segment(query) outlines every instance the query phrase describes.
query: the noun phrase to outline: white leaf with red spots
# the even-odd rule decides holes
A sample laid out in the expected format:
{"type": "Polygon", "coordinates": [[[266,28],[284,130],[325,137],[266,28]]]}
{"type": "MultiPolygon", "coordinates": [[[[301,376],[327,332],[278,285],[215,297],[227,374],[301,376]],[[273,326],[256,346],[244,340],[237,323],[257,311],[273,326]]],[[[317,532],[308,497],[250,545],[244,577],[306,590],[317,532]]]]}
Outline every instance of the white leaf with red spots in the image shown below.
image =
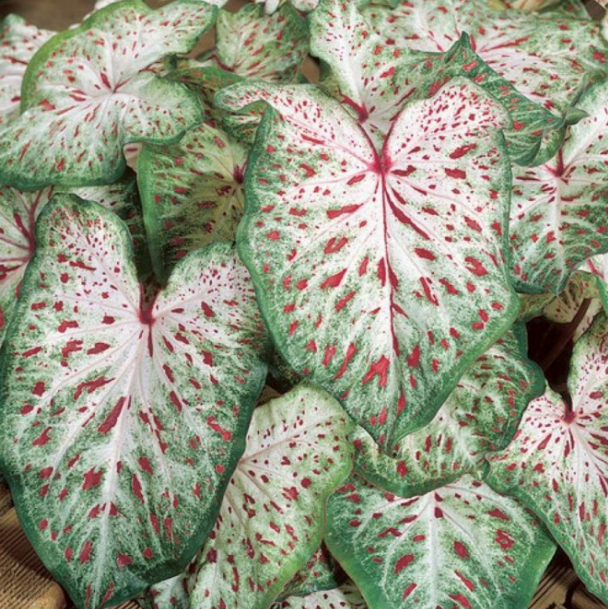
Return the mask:
{"type": "Polygon", "coordinates": [[[354,426],[338,403],[323,391],[303,383],[287,394],[256,409],[247,436],[247,447],[227,488],[216,525],[200,556],[199,570],[190,584],[192,609],[222,609],[233,606],[242,609],[267,609],[295,573],[305,565],[320,543],[324,530],[324,511],[327,497],[347,476],[352,466],[352,446],[347,437],[354,426]]]}
{"type": "Polygon", "coordinates": [[[39,48],[52,36],[53,32],[37,28],[16,15],[10,15],[3,21],[0,33],[0,125],[18,118],[20,113],[21,91],[22,81],[28,63],[39,48]]]}
{"type": "Polygon", "coordinates": [[[539,368],[528,359],[525,329],[519,326],[507,334],[474,362],[464,375],[430,424],[408,435],[395,446],[392,457],[379,451],[368,434],[360,428],[357,434],[355,468],[370,481],[404,497],[425,493],[459,478],[466,473],[474,473],[483,468],[485,453],[505,448],[515,433],[522,414],[529,402],[544,391],[544,378],[539,368]]]}
{"type": "Polygon", "coordinates": [[[532,168],[515,168],[514,175],[510,230],[510,244],[515,285],[521,291],[552,291],[557,294],[564,288],[570,272],[590,257],[608,251],[608,102],[608,83],[603,83],[588,91],[578,105],[589,116],[570,128],[569,135],[555,158],[543,165],[532,168]]]}
{"type": "Polygon", "coordinates": [[[216,46],[212,59],[222,68],[243,77],[260,79],[275,83],[287,83],[296,81],[299,73],[299,68],[308,52],[308,33],[305,19],[301,16],[290,5],[285,5],[271,15],[266,15],[262,7],[249,4],[244,6],[236,13],[220,10],[216,26],[216,46]]]}
{"type": "Polygon", "coordinates": [[[29,64],[23,80],[21,116],[10,123],[0,136],[0,176],[5,181],[21,188],[38,188],[52,183],[76,186],[114,182],[123,173],[125,166],[123,148],[126,144],[143,141],[158,143],[177,141],[186,130],[203,120],[202,109],[195,95],[182,84],[162,79],[148,68],[166,56],[188,52],[206,29],[212,25],[217,8],[195,0],[181,0],[154,11],[138,0],[113,4],[93,14],[79,27],[56,35],[38,51],[29,64]]]}
{"type": "Polygon", "coordinates": [[[569,556],[579,576],[591,592],[608,602],[608,481],[608,410],[606,399],[608,392],[608,321],[602,313],[574,347],[568,384],[573,406],[568,407],[560,397],[550,389],[530,404],[515,439],[504,451],[488,458],[492,467],[487,482],[502,493],[512,494],[522,500],[542,518],[556,540],[569,556]]]}
{"type": "Polygon", "coordinates": [[[311,87],[274,87],[261,84],[237,85],[217,94],[225,106],[238,108],[263,98],[270,106],[260,127],[247,170],[247,208],[238,232],[239,252],[251,271],[263,313],[281,353],[295,372],[308,376],[342,401],[349,413],[379,441],[390,446],[406,434],[430,421],[467,367],[509,327],[517,313],[518,302],[507,281],[507,270],[503,259],[510,180],[503,140],[497,130],[504,124],[505,113],[478,88],[461,81],[443,89],[435,98],[407,106],[396,121],[382,153],[378,154],[366,134],[340,104],[311,87]]]}
{"type": "Polygon", "coordinates": [[[37,217],[53,195],[53,187],[41,191],[25,192],[3,185],[0,189],[0,345],[3,340],[8,327],[11,321],[24,273],[36,249],[35,228],[37,217]]]}
{"type": "Polygon", "coordinates": [[[190,251],[218,241],[235,241],[236,228],[243,214],[244,200],[243,182],[248,150],[208,123],[186,133],[178,145],[164,147],[146,146],[140,154],[138,180],[143,204],[149,243],[157,276],[165,279],[177,261],[190,251]]]}
{"type": "Polygon", "coordinates": [[[500,496],[484,484],[466,476],[454,483],[421,496],[405,499],[372,485],[359,476],[352,476],[330,499],[328,506],[329,531],[325,542],[368,601],[369,609],[435,609],[439,607],[466,609],[527,609],[539,581],[555,550],[555,546],[543,528],[528,511],[514,499],[500,496]]]}
{"type": "Polygon", "coordinates": [[[601,38],[599,25],[588,19],[580,19],[575,16],[536,13],[517,10],[495,10],[487,0],[403,0],[397,8],[370,7],[364,11],[372,26],[386,40],[396,46],[434,52],[445,52],[458,40],[463,32],[470,33],[475,50],[484,62],[529,98],[560,115],[567,113],[587,79],[599,78],[605,74],[607,43],[601,38]]]}
{"type": "Polygon", "coordinates": [[[266,372],[258,354],[265,344],[265,331],[258,312],[250,279],[231,246],[222,243],[190,255],[177,266],[168,284],[151,302],[145,304],[132,260],[129,232],[111,211],[69,195],[57,195],[38,219],[36,256],[30,264],[3,351],[0,438],[1,467],[11,487],[21,521],[38,554],[78,606],[91,609],[106,606],[140,592],[146,585],[173,575],[186,565],[212,528],[225,486],[243,450],[245,431],[266,372]]]}
{"type": "Polygon", "coordinates": [[[336,89],[333,95],[346,106],[380,149],[393,121],[408,99],[422,97],[433,81],[439,81],[441,74],[438,68],[434,70],[435,64],[441,64],[441,56],[399,48],[384,43],[383,39],[370,28],[359,11],[355,3],[342,0],[323,0],[309,18],[311,54],[322,61],[322,73],[325,79],[329,79],[330,89],[336,89]]]}
{"type": "Polygon", "coordinates": [[[319,591],[305,596],[291,596],[283,601],[273,604],[269,609],[367,609],[367,605],[356,586],[351,582],[347,582],[336,588],[323,591],[319,591]]]}

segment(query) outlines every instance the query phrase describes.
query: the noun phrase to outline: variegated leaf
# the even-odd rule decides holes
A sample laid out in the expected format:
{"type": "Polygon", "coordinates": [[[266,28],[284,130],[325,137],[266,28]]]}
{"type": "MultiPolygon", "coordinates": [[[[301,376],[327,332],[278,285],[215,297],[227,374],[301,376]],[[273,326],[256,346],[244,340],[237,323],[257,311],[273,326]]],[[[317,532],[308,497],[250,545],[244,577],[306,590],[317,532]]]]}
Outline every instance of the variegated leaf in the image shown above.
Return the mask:
{"type": "Polygon", "coordinates": [[[52,36],[53,32],[37,28],[16,15],[10,15],[3,21],[0,33],[0,126],[16,118],[20,115],[21,87],[23,78],[28,63],[39,48],[52,36]]]}
{"type": "Polygon", "coordinates": [[[466,476],[454,483],[418,497],[404,499],[372,485],[358,476],[353,476],[330,499],[328,506],[329,533],[326,539],[330,549],[367,599],[370,609],[434,609],[441,607],[472,609],[526,609],[542,575],[555,550],[555,546],[540,524],[515,500],[497,494],[484,484],[466,476]]]}
{"type": "Polygon", "coordinates": [[[556,540],[571,558],[578,574],[591,592],[608,602],[608,540],[606,533],[608,522],[608,409],[605,402],[608,389],[608,321],[603,313],[596,320],[591,328],[575,345],[568,382],[572,405],[568,405],[550,389],[530,404],[515,439],[504,451],[489,458],[491,466],[488,482],[499,492],[514,495],[523,501],[541,517],[556,540]]]}
{"type": "Polygon", "coordinates": [[[322,61],[324,76],[331,84],[327,89],[347,107],[380,149],[393,121],[408,99],[424,96],[431,83],[437,83],[441,77],[441,56],[386,45],[380,36],[371,30],[359,11],[355,2],[345,2],[341,0],[321,0],[319,7],[309,16],[311,54],[322,61]]]}
{"type": "Polygon", "coordinates": [[[259,355],[265,339],[249,276],[230,245],[220,244],[192,254],[177,266],[167,287],[146,304],[130,256],[130,234],[111,211],[64,194],[46,207],[37,225],[38,249],[25,277],[13,324],[5,341],[1,370],[0,465],[10,484],[22,524],[42,560],[79,607],[91,609],[111,605],[137,593],[146,586],[183,569],[212,528],[224,489],[244,448],[244,434],[266,372],[259,355]]]}
{"type": "Polygon", "coordinates": [[[139,0],[113,4],[96,12],[77,28],[58,34],[39,50],[29,64],[23,80],[22,115],[0,133],[0,178],[18,187],[29,188],[41,187],[51,183],[78,186],[113,182],[124,172],[123,145],[146,140],[157,143],[176,141],[187,130],[202,120],[202,110],[196,97],[181,84],[165,80],[146,68],[168,55],[188,52],[214,20],[217,8],[195,0],[179,0],[153,12],[139,0]]]}
{"type": "Polygon", "coordinates": [[[518,11],[499,11],[492,8],[486,0],[405,0],[393,11],[379,7],[367,10],[366,16],[383,37],[396,45],[434,52],[446,52],[464,31],[471,35],[475,50],[486,63],[523,93],[551,111],[565,113],[576,100],[578,94],[586,79],[604,76],[607,46],[600,35],[598,25],[589,20],[556,18],[548,15],[518,11]]]}
{"type": "Polygon", "coordinates": [[[367,605],[356,586],[351,582],[346,582],[340,586],[324,591],[320,591],[304,596],[291,596],[283,601],[273,604],[269,609],[367,609],[367,605]]]}
{"type": "MultiPolygon", "coordinates": [[[[313,11],[317,5],[319,0],[289,0],[292,5],[298,10],[305,12],[313,11]]],[[[256,3],[264,5],[264,9],[267,14],[272,14],[283,4],[288,0],[255,0],[256,3]]]]}
{"type": "Polygon", "coordinates": [[[57,187],[54,192],[59,193],[73,194],[86,201],[92,201],[113,212],[126,224],[131,236],[135,264],[140,280],[145,281],[149,279],[152,271],[150,261],[139,194],[135,178],[130,175],[111,185],[93,187],[71,188],[57,187]]]}
{"type": "Polygon", "coordinates": [[[505,448],[515,433],[522,414],[531,399],[541,394],[544,389],[544,378],[539,368],[528,359],[524,327],[517,326],[515,332],[509,332],[477,360],[464,375],[430,424],[408,435],[394,447],[393,458],[380,452],[367,433],[362,430],[357,433],[355,468],[372,482],[404,497],[422,494],[459,478],[466,473],[474,473],[482,469],[486,452],[505,448]]]}
{"type": "Polygon", "coordinates": [[[527,11],[539,11],[550,6],[561,3],[561,0],[502,0],[508,7],[522,10],[527,11]]]}
{"type": "Polygon", "coordinates": [[[216,28],[216,47],[212,59],[222,68],[247,78],[256,78],[275,83],[287,83],[295,81],[299,72],[299,68],[308,52],[308,34],[305,20],[289,5],[285,5],[271,15],[266,15],[262,7],[249,4],[244,6],[236,13],[221,11],[218,16],[216,28]]]}
{"type": "Polygon", "coordinates": [[[281,599],[286,600],[291,596],[303,597],[320,591],[331,590],[338,587],[336,580],[336,567],[335,562],[325,545],[321,545],[313,555],[305,566],[296,573],[283,589],[280,596],[281,599]]]}
{"type": "Polygon", "coordinates": [[[608,147],[605,139],[608,126],[608,83],[602,83],[589,90],[578,105],[589,115],[572,127],[566,140],[555,158],[544,165],[533,168],[515,168],[510,228],[510,243],[514,281],[517,289],[526,292],[538,292],[551,291],[557,294],[563,290],[570,273],[585,260],[608,250],[608,147]]]}
{"type": "Polygon", "coordinates": [[[431,420],[466,368],[510,326],[519,304],[507,283],[503,255],[509,175],[502,139],[496,130],[504,124],[504,112],[477,88],[462,82],[443,89],[434,99],[407,106],[396,121],[380,156],[363,130],[337,102],[308,86],[275,88],[268,85],[241,85],[219,92],[225,106],[237,108],[262,99],[270,105],[258,134],[247,170],[248,207],[238,234],[240,253],[252,272],[263,312],[282,355],[296,372],[310,377],[342,401],[351,415],[380,442],[388,445],[431,420]]]}
{"type": "Polygon", "coordinates": [[[25,192],[6,186],[0,188],[0,345],[11,321],[24,273],[36,249],[35,227],[38,216],[53,195],[54,189],[50,188],[39,191],[25,192]]]}
{"type": "Polygon", "coordinates": [[[150,249],[157,276],[165,281],[176,262],[190,251],[218,241],[235,241],[236,227],[242,216],[244,201],[243,183],[247,152],[243,146],[233,141],[222,131],[206,123],[187,133],[178,144],[167,147],[146,146],[140,154],[138,176],[150,249]]]}
{"type": "Polygon", "coordinates": [[[244,609],[267,609],[298,569],[303,568],[320,543],[324,530],[324,510],[328,495],[341,483],[352,467],[352,447],[347,437],[353,425],[337,402],[321,390],[303,383],[284,396],[257,408],[247,435],[247,448],[228,486],[215,528],[201,554],[199,569],[192,584],[191,609],[222,609],[229,606],[244,609]]]}
{"type": "Polygon", "coordinates": [[[587,82],[604,78],[608,45],[601,37],[598,25],[589,20],[569,15],[533,13],[516,10],[496,10],[485,0],[403,0],[395,10],[379,7],[371,7],[364,12],[371,25],[389,44],[430,52],[446,52],[466,32],[470,34],[473,48],[483,61],[486,68],[480,71],[481,84],[490,92],[501,97],[501,88],[507,82],[529,99],[536,102],[536,111],[529,109],[514,118],[513,129],[507,133],[507,139],[515,145],[516,162],[526,165],[541,163],[552,157],[559,143],[562,131],[556,117],[572,120],[581,116],[577,113],[572,114],[572,107],[587,82]],[[518,142],[523,135],[531,137],[542,137],[535,156],[529,146],[518,142]],[[543,136],[543,127],[549,131],[543,136]]]}

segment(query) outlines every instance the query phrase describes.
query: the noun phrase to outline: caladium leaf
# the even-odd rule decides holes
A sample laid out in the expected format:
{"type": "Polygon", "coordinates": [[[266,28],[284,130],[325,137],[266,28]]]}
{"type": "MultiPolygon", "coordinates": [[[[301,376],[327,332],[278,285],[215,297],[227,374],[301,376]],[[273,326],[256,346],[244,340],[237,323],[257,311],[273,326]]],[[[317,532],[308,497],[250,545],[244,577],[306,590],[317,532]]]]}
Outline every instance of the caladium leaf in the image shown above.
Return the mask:
{"type": "Polygon", "coordinates": [[[130,233],[111,211],[64,194],[45,207],[37,226],[38,249],[25,277],[13,324],[5,341],[1,365],[0,464],[11,488],[23,527],[45,564],[80,608],[106,607],[132,596],[151,583],[174,575],[185,567],[212,528],[224,488],[243,449],[244,434],[266,371],[259,354],[265,335],[248,275],[229,244],[219,244],[190,255],[177,266],[167,287],[150,303],[140,302],[141,289],[131,259],[130,233]]]}
{"type": "Polygon", "coordinates": [[[435,609],[439,607],[456,607],[482,609],[526,609],[539,581],[555,550],[555,546],[537,520],[515,500],[497,494],[484,484],[466,476],[454,483],[418,497],[404,499],[374,486],[355,474],[331,497],[328,506],[329,533],[326,539],[330,549],[367,599],[370,609],[435,609]]]}
{"type": "MultiPolygon", "coordinates": [[[[319,0],[289,0],[292,5],[299,11],[308,12],[314,10],[317,5],[319,0]]],[[[256,3],[264,5],[264,9],[267,14],[273,14],[280,6],[286,2],[286,0],[255,0],[256,3]]]]}
{"type": "Polygon", "coordinates": [[[120,177],[125,167],[123,145],[146,140],[157,143],[176,141],[188,129],[203,120],[202,111],[197,98],[181,84],[164,80],[146,68],[168,55],[187,52],[195,45],[202,33],[212,25],[217,8],[195,0],[179,0],[153,12],[139,0],[113,4],[91,15],[81,26],[55,36],[39,50],[29,64],[23,80],[22,115],[0,134],[0,179],[19,187],[28,188],[42,187],[51,183],[75,186],[110,183],[120,177]]]}
{"type": "Polygon", "coordinates": [[[442,90],[435,98],[406,107],[397,120],[380,156],[363,130],[337,102],[310,87],[274,87],[262,84],[238,85],[217,94],[226,106],[237,108],[262,99],[269,104],[249,160],[246,178],[248,206],[238,234],[240,254],[252,273],[263,312],[281,354],[296,372],[310,377],[341,400],[351,415],[378,441],[389,446],[409,432],[431,420],[466,368],[510,326],[519,304],[506,281],[503,254],[509,173],[501,137],[494,131],[506,121],[503,111],[477,88],[462,81],[442,90]]]}
{"type": "Polygon", "coordinates": [[[2,23],[2,28],[0,32],[0,125],[17,118],[20,112],[21,92],[22,81],[28,63],[39,48],[52,36],[53,32],[37,28],[16,15],[9,15],[2,23]]]}
{"type": "Polygon", "coordinates": [[[302,597],[323,590],[331,590],[338,587],[335,576],[336,567],[333,559],[325,546],[321,545],[313,555],[305,566],[296,573],[284,588],[281,593],[281,599],[287,599],[292,596],[297,596],[302,597]]]}
{"type": "Polygon", "coordinates": [[[115,213],[127,226],[130,232],[135,264],[140,280],[144,281],[150,278],[151,268],[140,200],[137,185],[135,178],[130,175],[111,185],[91,187],[75,188],[56,187],[55,192],[73,194],[86,201],[92,201],[115,213]]]}
{"type": "Polygon", "coordinates": [[[303,568],[320,543],[324,530],[324,510],[328,495],[344,480],[352,466],[352,444],[347,440],[353,424],[336,401],[320,389],[302,383],[287,395],[256,408],[247,436],[247,448],[227,488],[215,528],[201,554],[200,567],[192,587],[191,600],[192,609],[222,609],[229,606],[244,609],[267,609],[298,569],[303,568]]]}
{"type": "Polygon", "coordinates": [[[515,168],[510,228],[510,243],[514,281],[517,289],[526,292],[538,292],[551,291],[557,294],[563,290],[570,273],[587,258],[608,251],[608,223],[605,218],[608,211],[608,170],[604,158],[607,151],[605,135],[608,124],[608,83],[602,83],[589,90],[578,105],[589,116],[571,127],[569,135],[555,158],[541,166],[533,168],[515,168]]]}
{"type": "Polygon", "coordinates": [[[544,122],[553,121],[552,125],[546,123],[545,128],[551,128],[535,158],[527,148],[517,151],[516,162],[523,164],[538,164],[551,157],[559,144],[560,126],[555,117],[575,120],[569,115],[581,91],[590,80],[604,78],[607,45],[600,35],[598,25],[589,20],[556,14],[550,15],[517,11],[496,10],[485,0],[415,0],[411,2],[403,0],[395,10],[379,7],[370,7],[363,12],[370,24],[389,44],[423,51],[446,52],[465,31],[471,35],[473,48],[489,69],[481,70],[484,88],[499,95],[505,82],[511,83],[517,90],[537,104],[537,113],[527,111],[514,121],[514,129],[508,133],[508,139],[517,142],[523,130],[530,135],[542,136],[544,122]]]}
{"type": "Polygon", "coordinates": [[[408,99],[417,91],[425,88],[423,84],[429,80],[436,82],[440,80],[442,66],[434,70],[434,65],[442,60],[439,56],[386,45],[380,36],[371,31],[354,2],[347,3],[340,0],[323,0],[309,18],[311,54],[322,61],[324,75],[337,89],[334,95],[348,107],[380,149],[393,121],[408,99]]]}
{"type": "Polygon", "coordinates": [[[368,434],[361,430],[357,435],[355,468],[372,482],[403,497],[422,494],[459,478],[464,474],[477,472],[482,466],[486,452],[505,448],[515,433],[522,414],[529,402],[544,391],[544,378],[539,368],[528,359],[525,330],[521,325],[509,332],[471,365],[430,424],[408,435],[395,446],[392,458],[379,451],[368,434]]]}
{"type": "Polygon", "coordinates": [[[561,0],[503,0],[504,4],[509,7],[526,11],[539,11],[553,5],[560,4],[561,0]]]}
{"type": "Polygon", "coordinates": [[[37,218],[44,207],[53,196],[54,191],[52,187],[41,191],[25,192],[4,185],[0,190],[0,345],[12,319],[14,309],[24,273],[36,249],[35,228],[37,218]]]}
{"type": "Polygon", "coordinates": [[[242,216],[244,203],[243,181],[247,154],[246,148],[231,139],[222,131],[206,123],[187,133],[178,144],[166,147],[145,147],[139,157],[138,180],[141,194],[149,243],[157,276],[164,281],[177,261],[190,251],[218,241],[234,241],[236,237],[236,227],[242,216]]]}
{"type": "Polygon", "coordinates": [[[295,81],[299,72],[299,68],[308,52],[308,33],[305,20],[289,5],[285,5],[271,15],[266,15],[262,7],[250,4],[244,6],[236,13],[219,11],[216,27],[216,47],[212,59],[222,68],[247,78],[256,78],[275,83],[287,83],[295,81]]]}
{"type": "Polygon", "coordinates": [[[274,603],[270,609],[367,609],[367,605],[357,587],[351,582],[346,582],[340,586],[324,591],[320,591],[304,596],[292,596],[281,602],[274,603]]]}
{"type": "Polygon", "coordinates": [[[491,469],[487,481],[499,492],[515,495],[532,508],[545,523],[556,540],[570,557],[579,576],[589,590],[606,602],[608,598],[608,563],[605,534],[608,518],[607,502],[608,490],[607,444],[608,414],[606,403],[608,354],[607,349],[608,321],[604,315],[599,315],[591,328],[575,345],[568,382],[572,405],[568,406],[561,397],[549,389],[530,404],[515,439],[504,451],[489,458],[491,469]]]}

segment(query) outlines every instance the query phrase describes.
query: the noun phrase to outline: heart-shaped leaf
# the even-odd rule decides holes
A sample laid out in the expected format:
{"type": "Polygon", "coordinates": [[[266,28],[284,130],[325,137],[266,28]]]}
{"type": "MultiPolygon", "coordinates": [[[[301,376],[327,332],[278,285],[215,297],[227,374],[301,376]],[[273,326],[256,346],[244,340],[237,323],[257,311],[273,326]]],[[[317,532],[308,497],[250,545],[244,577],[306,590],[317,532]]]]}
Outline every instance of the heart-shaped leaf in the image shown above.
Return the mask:
{"type": "Polygon", "coordinates": [[[2,23],[2,28],[0,32],[0,126],[19,117],[20,109],[22,80],[28,63],[36,52],[46,41],[52,37],[53,32],[37,28],[16,15],[9,15],[2,23]]]}
{"type": "Polygon", "coordinates": [[[484,484],[466,476],[454,483],[422,496],[404,499],[374,486],[357,476],[353,476],[330,499],[328,506],[329,533],[326,539],[329,548],[365,596],[371,609],[435,609],[439,607],[460,607],[467,609],[526,609],[542,575],[555,550],[555,546],[540,524],[515,500],[497,494],[484,484]]]}
{"type": "Polygon", "coordinates": [[[53,195],[54,189],[50,188],[33,192],[25,192],[5,186],[0,188],[0,265],[0,345],[3,340],[11,320],[24,273],[36,249],[35,228],[37,217],[53,195]]]}
{"type": "Polygon", "coordinates": [[[608,320],[601,314],[591,328],[576,344],[572,358],[568,385],[572,402],[571,408],[549,388],[543,396],[533,401],[526,412],[517,435],[507,449],[490,458],[491,469],[488,481],[498,492],[511,494],[522,500],[542,518],[556,540],[571,558],[578,574],[591,592],[608,602],[608,541],[606,534],[608,523],[608,408],[605,403],[608,390],[608,320]]]}
{"type": "Polygon", "coordinates": [[[396,121],[380,156],[363,130],[337,102],[310,87],[274,87],[262,84],[238,85],[217,94],[225,106],[238,108],[261,99],[269,104],[250,157],[246,178],[248,206],[238,234],[240,254],[252,273],[263,312],[281,354],[296,372],[310,377],[341,400],[351,415],[378,441],[391,446],[403,436],[431,420],[466,368],[510,326],[519,305],[507,282],[503,256],[509,173],[502,139],[496,130],[504,124],[505,113],[476,87],[462,82],[445,88],[434,99],[407,106],[396,121]]]}
{"type": "Polygon", "coordinates": [[[248,274],[229,245],[219,244],[190,255],[177,266],[166,288],[151,303],[140,302],[142,292],[133,267],[129,232],[111,211],[65,194],[46,207],[37,226],[38,248],[26,274],[15,315],[2,352],[0,444],[1,465],[12,490],[22,524],[43,561],[79,607],[92,609],[117,603],[141,591],[146,585],[177,574],[187,564],[212,528],[224,488],[243,450],[245,430],[266,373],[259,356],[265,337],[248,274]]]}
{"type": "Polygon", "coordinates": [[[329,590],[320,591],[304,596],[291,596],[283,601],[273,604],[270,609],[367,609],[367,605],[356,586],[351,582],[347,582],[338,587],[335,587],[329,590]]]}
{"type": "Polygon", "coordinates": [[[353,424],[336,401],[322,391],[303,383],[287,394],[256,409],[247,436],[247,448],[227,488],[215,528],[201,554],[198,573],[194,577],[191,598],[192,609],[222,609],[227,606],[242,609],[267,609],[295,573],[306,564],[320,543],[324,530],[324,510],[328,495],[341,483],[352,467],[352,444],[347,440],[353,424]]]}
{"type": "Polygon", "coordinates": [[[212,59],[222,68],[247,78],[254,78],[276,83],[288,83],[296,80],[300,66],[308,52],[308,34],[305,20],[289,5],[285,5],[271,15],[266,15],[262,7],[250,4],[240,9],[236,14],[221,10],[217,18],[216,47],[212,59]]]}
{"type": "Polygon", "coordinates": [[[605,136],[608,125],[608,83],[602,83],[589,90],[578,105],[589,116],[570,128],[569,135],[555,158],[544,165],[533,168],[518,168],[514,169],[513,200],[511,211],[510,243],[514,281],[517,289],[524,292],[562,291],[570,273],[586,259],[608,250],[608,171],[604,157],[607,150],[605,136]]]}
{"type": "Polygon", "coordinates": [[[166,147],[145,147],[140,154],[138,169],[138,180],[143,204],[149,243],[157,276],[165,281],[176,262],[190,251],[218,241],[234,241],[236,237],[236,227],[242,216],[244,203],[243,180],[247,151],[243,146],[233,141],[222,131],[206,124],[187,132],[178,145],[166,147]]]}
{"type": "Polygon", "coordinates": [[[486,453],[506,447],[515,433],[521,416],[531,399],[541,394],[544,389],[544,379],[539,368],[528,359],[525,330],[522,326],[517,326],[477,359],[464,375],[430,424],[406,436],[394,449],[394,459],[380,452],[367,433],[362,430],[358,433],[355,468],[372,482],[405,497],[422,494],[459,478],[467,472],[473,473],[478,471],[486,453]]]}
{"type": "Polygon", "coordinates": [[[52,183],[75,186],[114,182],[124,172],[123,145],[134,142],[147,141],[159,143],[176,141],[188,129],[202,120],[202,110],[196,97],[181,84],[164,80],[147,68],[165,56],[187,52],[195,45],[202,33],[212,25],[217,8],[195,0],[179,0],[153,12],[139,0],[132,0],[113,4],[92,14],[80,27],[56,35],[38,51],[29,64],[23,80],[22,115],[0,134],[0,179],[21,188],[39,188],[52,183]]]}

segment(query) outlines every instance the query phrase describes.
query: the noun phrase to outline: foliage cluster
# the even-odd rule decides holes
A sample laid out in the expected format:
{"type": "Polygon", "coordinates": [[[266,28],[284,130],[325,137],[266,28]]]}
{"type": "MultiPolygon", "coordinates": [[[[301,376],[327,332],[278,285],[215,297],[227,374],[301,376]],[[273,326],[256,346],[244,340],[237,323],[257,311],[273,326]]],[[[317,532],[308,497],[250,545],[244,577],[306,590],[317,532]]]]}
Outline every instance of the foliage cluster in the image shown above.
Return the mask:
{"type": "Polygon", "coordinates": [[[589,589],[608,603],[608,89],[606,23],[592,19],[580,0],[265,0],[234,10],[223,0],[176,0],[153,11],[140,0],[104,1],[82,23],[60,33],[41,30],[14,15],[5,19],[0,37],[0,469],[11,489],[22,525],[43,561],[81,609],[102,609],[136,596],[142,607],[160,609],[524,609],[559,544],[589,589]],[[214,47],[197,55],[197,43],[214,27],[214,47]],[[321,77],[310,83],[304,63],[317,64],[321,77]]]}

